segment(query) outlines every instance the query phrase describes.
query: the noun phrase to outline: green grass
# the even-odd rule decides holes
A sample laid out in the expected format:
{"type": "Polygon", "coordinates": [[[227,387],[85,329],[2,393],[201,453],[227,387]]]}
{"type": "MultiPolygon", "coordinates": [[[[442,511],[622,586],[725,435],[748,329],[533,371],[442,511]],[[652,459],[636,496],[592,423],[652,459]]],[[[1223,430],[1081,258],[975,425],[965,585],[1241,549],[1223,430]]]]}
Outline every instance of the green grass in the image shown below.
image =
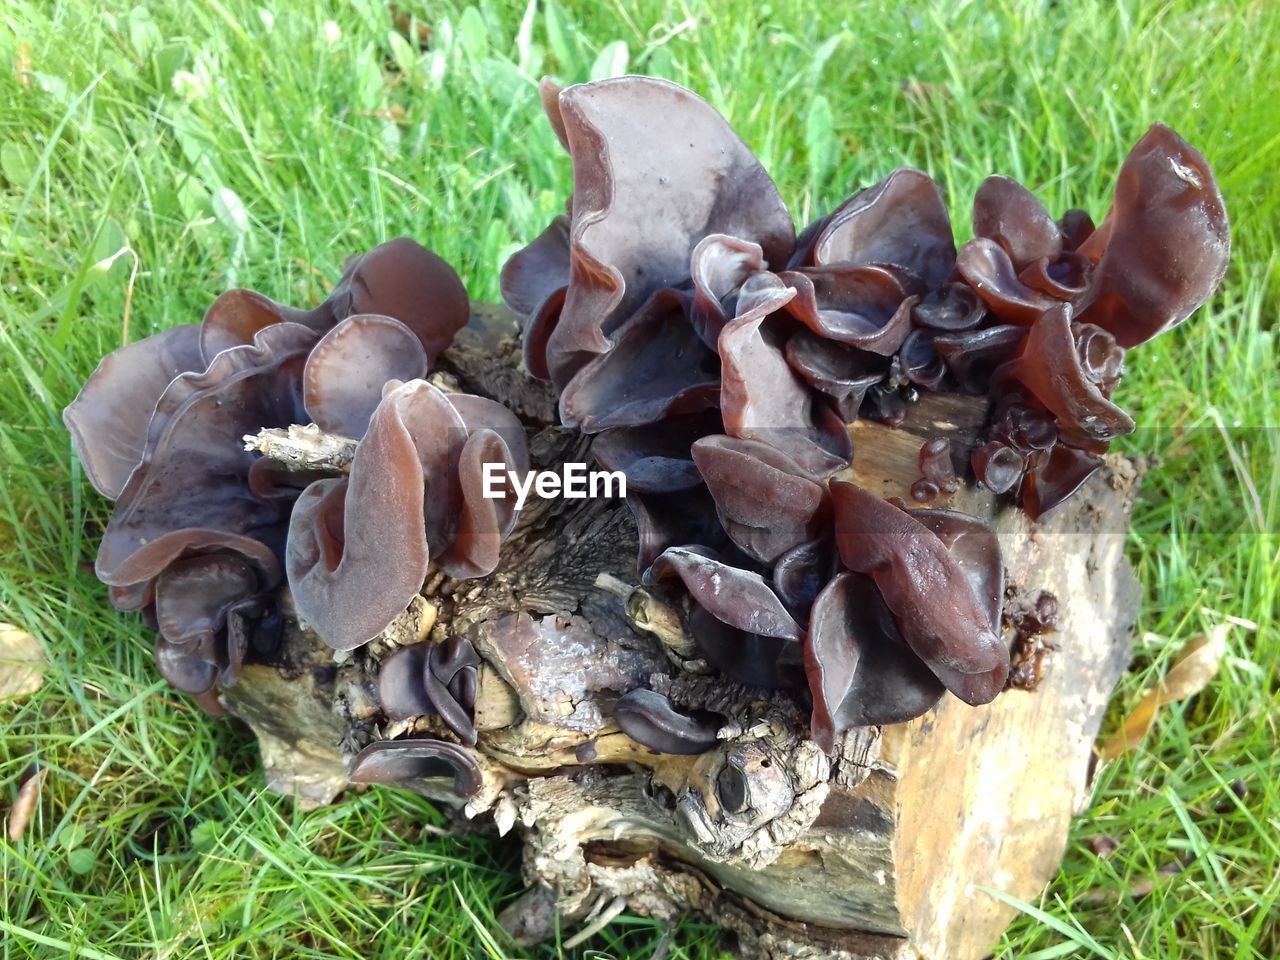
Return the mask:
{"type": "MultiPolygon", "coordinates": [[[[35,754],[50,769],[38,813],[19,844],[0,839],[0,958],[493,957],[494,913],[519,890],[517,849],[482,836],[442,837],[428,828],[443,821],[428,803],[385,789],[306,815],[265,792],[252,741],[208,719],[158,682],[145,629],[110,610],[89,568],[108,510],[74,465],[58,413],[104,352],[172,324],[195,321],[219,290],[237,283],[298,303],[318,297],[347,254],[407,232],[455,262],[475,298],[494,299],[501,260],[561,208],[570,172],[537,106],[534,82],[544,71],[571,82],[622,68],[668,76],[707,95],[757,150],[801,222],[904,162],[929,170],[950,198],[960,236],[968,233],[968,199],[986,173],[1007,172],[1029,184],[1055,209],[1082,204],[1101,216],[1119,160],[1152,120],[1170,122],[1213,162],[1234,220],[1235,260],[1223,290],[1186,326],[1134,354],[1119,397],[1145,429],[1121,446],[1161,458],[1145,483],[1129,544],[1145,593],[1138,657],[1112,711],[1132,705],[1188,639],[1228,614],[1257,622],[1257,631],[1235,630],[1221,674],[1201,696],[1165,710],[1143,748],[1105,767],[1056,879],[998,946],[1004,957],[1272,958],[1280,954],[1280,756],[1276,737],[1280,500],[1276,332],[1280,167],[1280,4],[1255,2],[861,3],[563,3],[485,5],[401,2],[432,30],[425,54],[396,34],[385,2],[297,3],[269,14],[247,0],[129,6],[74,0],[13,0],[0,9],[0,613],[42,639],[53,666],[39,695],[0,707],[0,807],[35,754]],[[1109,860],[1090,854],[1085,839],[1103,832],[1120,842],[1109,860]],[[1249,789],[1237,802],[1226,787],[1238,779],[1249,789]]],[[[663,925],[623,916],[589,946],[615,956],[648,956],[663,925]]],[[[669,957],[718,957],[714,929],[681,924],[669,957]]],[[[544,947],[538,957],[590,955],[544,947]]]]}

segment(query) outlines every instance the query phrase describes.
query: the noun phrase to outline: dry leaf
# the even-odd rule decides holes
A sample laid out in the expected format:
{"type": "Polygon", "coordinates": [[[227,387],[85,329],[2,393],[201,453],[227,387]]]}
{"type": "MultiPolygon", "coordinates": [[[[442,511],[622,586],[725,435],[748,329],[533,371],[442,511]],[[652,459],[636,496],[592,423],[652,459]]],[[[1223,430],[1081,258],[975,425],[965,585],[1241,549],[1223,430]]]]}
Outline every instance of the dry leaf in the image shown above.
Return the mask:
{"type": "Polygon", "coordinates": [[[1115,759],[1139,743],[1150,729],[1160,706],[1189,698],[1202,690],[1217,673],[1226,648],[1226,638],[1233,625],[1225,623],[1188,642],[1163,680],[1148,691],[1116,732],[1100,745],[1097,752],[1105,760],[1115,759]]]}
{"type": "Polygon", "coordinates": [[[14,60],[14,72],[20,85],[25,89],[29,89],[33,86],[31,74],[33,66],[30,54],[30,47],[28,43],[21,42],[14,60]]]}
{"type": "Polygon", "coordinates": [[[41,768],[26,780],[19,789],[17,797],[10,811],[8,830],[9,842],[16,844],[22,839],[28,824],[37,807],[42,785],[47,773],[47,769],[41,768]]]}
{"type": "Polygon", "coordinates": [[[1152,875],[1140,876],[1122,890],[1095,888],[1085,891],[1082,897],[1083,902],[1096,905],[1117,902],[1120,897],[1125,895],[1137,899],[1149,895],[1158,884],[1180,873],[1195,860],[1194,855],[1187,855],[1181,859],[1161,865],[1152,875]]]}
{"type": "Polygon", "coordinates": [[[47,664],[43,648],[34,636],[10,624],[0,622],[0,701],[10,698],[30,694],[39,689],[43,681],[43,672],[47,664]]]}

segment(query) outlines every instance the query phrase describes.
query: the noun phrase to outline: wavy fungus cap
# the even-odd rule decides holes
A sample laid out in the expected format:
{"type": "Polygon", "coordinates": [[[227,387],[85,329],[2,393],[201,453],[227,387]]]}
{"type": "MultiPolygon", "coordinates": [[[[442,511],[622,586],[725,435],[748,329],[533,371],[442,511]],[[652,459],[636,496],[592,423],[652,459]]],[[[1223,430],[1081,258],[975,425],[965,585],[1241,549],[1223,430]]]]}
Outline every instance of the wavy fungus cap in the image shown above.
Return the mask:
{"type": "Polygon", "coordinates": [[[442,643],[418,643],[402,648],[382,663],[379,675],[378,694],[380,705],[388,719],[401,720],[429,714],[438,714],[466,745],[475,745],[478,736],[472,718],[474,707],[480,658],[469,641],[455,636],[442,643]]]}
{"type": "MultiPolygon", "coordinates": [[[[572,159],[574,179],[571,221],[568,226],[568,277],[566,298],[553,328],[546,335],[545,361],[536,358],[530,369],[545,365],[554,382],[562,388],[592,355],[607,353],[617,326],[660,289],[679,285],[690,279],[690,257],[695,246],[708,234],[725,234],[760,245],[768,262],[781,267],[791,253],[795,227],[773,183],[746,145],[711,106],[691,92],[662,79],[630,76],[571,87],[560,92],[547,109],[572,159]]],[[[504,295],[514,309],[547,299],[546,287],[532,278],[526,262],[543,256],[557,262],[557,237],[544,235],[544,240],[504,271],[504,295]]],[[[577,422],[565,411],[565,423],[577,422]]]]}
{"type": "MultiPolygon", "coordinates": [[[[991,404],[975,450],[952,452],[946,438],[923,438],[912,496],[923,503],[958,490],[964,471],[1035,518],[1065,500],[1097,471],[1112,442],[1135,428],[1116,400],[1128,349],[1181,322],[1211,294],[1228,266],[1229,231],[1220,193],[1203,158],[1165,126],[1152,126],[1123,163],[1110,212],[1099,227],[1081,210],[1056,219],[1032,192],[1003,175],[984,180],[973,200],[974,237],[957,250],[943,194],[925,172],[903,167],[853,195],[799,234],[769,175],[724,119],[704,100],[666,80],[629,76],[561,89],[544,81],[539,95],[574,172],[567,210],[502,268],[502,296],[523,317],[525,366],[555,386],[563,424],[593,435],[596,461],[626,474],[639,543],[638,574],[678,609],[699,656],[731,680],[812,698],[811,735],[828,751],[851,726],[905,721],[929,709],[947,689],[968,704],[988,703],[1005,686],[1010,656],[1000,631],[1005,574],[995,534],[978,519],[942,509],[906,510],[838,477],[854,457],[849,423],[864,415],[897,426],[924,391],[987,394],[991,404]]],[[[470,313],[465,290],[451,267],[403,237],[350,260],[328,299],[308,311],[241,289],[219,296],[198,325],[177,328],[106,357],[64,415],[90,483],[117,501],[96,565],[116,604],[154,618],[161,672],[207,704],[279,625],[272,606],[283,575],[300,619],[339,651],[366,645],[406,610],[433,571],[455,578],[483,577],[502,566],[501,546],[516,525],[515,488],[529,465],[529,444],[517,416],[493,400],[443,390],[423,379],[470,313]],[[243,435],[306,423],[356,442],[350,468],[297,471],[244,449],[243,435]]],[[[479,655],[467,641],[406,647],[384,662],[377,696],[384,716],[401,721],[433,712],[463,744],[474,744],[479,655]]],[[[375,743],[353,761],[351,779],[435,787],[443,775],[464,795],[482,783],[477,758],[455,742],[411,740],[375,743]]],[[[632,690],[619,699],[614,720],[641,745],[690,755],[714,747],[718,719],[688,714],[655,691],[632,690]]]]}
{"type": "Polygon", "coordinates": [[[240,553],[259,565],[271,580],[279,576],[273,545],[278,543],[287,512],[278,504],[244,496],[255,455],[244,450],[243,436],[265,427],[284,426],[306,420],[301,401],[301,371],[316,334],[299,324],[281,323],[257,332],[254,344],[231,348],[218,354],[205,372],[181,374],[166,387],[150,420],[145,455],[121,493],[101,543],[95,569],[103,583],[125,585],[151,580],[173,561],[190,553],[222,549],[240,553]]]}
{"type": "MultiPolygon", "coordinates": [[[[853,572],[868,575],[874,581],[909,647],[955,695],[971,705],[988,702],[1002,690],[1009,668],[1009,653],[999,635],[999,618],[1003,589],[1003,570],[995,535],[976,519],[953,514],[950,526],[932,523],[893,506],[854,484],[836,481],[830,486],[836,515],[835,536],[842,563],[853,572]],[[972,553],[957,555],[956,547],[966,537],[972,553]],[[955,527],[972,522],[969,529],[955,527]]],[[[924,511],[926,517],[942,512],[924,511]]]]}
{"type": "Polygon", "coordinates": [[[1223,198],[1205,158],[1165,124],[1154,124],[1133,148],[1119,172],[1112,206],[1099,229],[1080,245],[1079,252],[1096,263],[1096,278],[1080,319],[1111,332],[1121,347],[1128,348],[1149,340],[1183,321],[1209,298],[1224,277],[1230,258],[1230,230],[1223,198]]]}
{"type": "Polygon", "coordinates": [[[714,500],[720,521],[730,539],[743,551],[758,561],[769,563],[800,544],[814,539],[830,523],[830,504],[825,486],[804,471],[789,456],[764,442],[724,436],[708,436],[694,442],[691,450],[694,462],[714,500]]]}
{"type": "Polygon", "coordinates": [[[121,348],[105,356],[73,402],[63,411],[63,420],[69,431],[88,480],[98,492],[112,500],[118,497],[145,453],[149,419],[164,389],[180,374],[205,369],[200,343],[200,325],[178,326],[121,348]]]}
{"type": "Polygon", "coordinates": [[[200,324],[178,326],[108,353],[62,415],[85,473],[95,490],[112,500],[118,498],[146,450],[149,424],[161,396],[172,381],[183,374],[204,372],[221,352],[236,347],[253,346],[262,330],[278,324],[302,325],[321,335],[353,313],[378,313],[397,319],[411,329],[431,362],[466,322],[470,308],[460,280],[448,264],[410,239],[398,237],[353,260],[329,297],[310,312],[280,304],[256,292],[240,289],[228,291],[217,298],[200,324]]]}
{"type": "Polygon", "coordinates": [[[728,626],[754,634],[785,640],[799,641],[804,629],[796,622],[768,583],[758,574],[725,563],[708,550],[693,548],[670,548],[661,555],[649,570],[646,578],[651,584],[677,577],[700,607],[728,626]]]}
{"type": "MultiPolygon", "coordinates": [[[[328,299],[311,311],[284,306],[250,290],[230,290],[215,301],[200,324],[175,328],[119,350],[105,358],[63,415],[89,481],[117,503],[101,543],[95,569],[120,609],[141,610],[157,627],[156,659],[165,677],[210,710],[217,707],[215,687],[233,685],[247,653],[274,645],[281,623],[273,608],[286,560],[287,530],[312,519],[313,550],[332,562],[351,539],[349,565],[357,574],[339,583],[381,593],[361,579],[360,537],[391,522],[369,499],[390,498],[396,511],[413,509],[403,500],[404,485],[381,483],[397,470],[413,475],[388,449],[386,423],[371,427],[387,384],[407,380],[442,398],[419,380],[466,320],[470,309],[459,278],[442,259],[403,237],[352,259],[328,299]],[[297,471],[245,449],[245,435],[312,422],[331,433],[361,438],[359,464],[351,479],[316,470],[297,471]]],[[[450,572],[460,577],[485,572],[497,563],[497,543],[509,532],[515,515],[509,497],[476,505],[471,489],[477,465],[492,458],[515,470],[528,461],[523,431],[513,414],[486,409],[481,398],[470,398],[463,416],[444,398],[429,427],[415,422],[417,482],[423,484],[423,462],[442,477],[429,496],[416,497],[423,557],[429,532],[450,572]],[[457,482],[460,463],[470,478],[457,482]]],[[[397,544],[406,565],[387,575],[392,580],[414,570],[411,536],[397,544]]],[[[422,583],[409,574],[397,596],[412,595],[422,583]]],[[[348,643],[352,627],[339,616],[334,632],[348,643]]]]}
{"type": "MultiPolygon", "coordinates": [[[[447,394],[422,380],[390,386],[369,420],[368,430],[357,444],[349,478],[318,479],[299,496],[289,527],[285,566],[298,613],[332,648],[346,650],[361,646],[381,633],[408,605],[425,581],[430,560],[436,554],[451,575],[481,576],[497,566],[499,546],[515,522],[511,500],[483,498],[483,464],[491,461],[504,471],[525,469],[498,431],[482,425],[473,431],[447,394]]],[[[519,430],[519,424],[510,413],[507,429],[519,430]]]]}
{"type": "Polygon", "coordinates": [[[202,321],[201,346],[206,361],[228,347],[249,343],[260,328],[281,322],[297,322],[323,333],[347,317],[358,314],[386,315],[401,321],[418,337],[431,363],[467,322],[470,304],[460,278],[447,262],[409,238],[400,236],[348,261],[342,276],[325,301],[309,312],[280,304],[252,291],[238,289],[225,292],[214,301],[202,321]]]}
{"type": "Polygon", "coordinates": [[[384,385],[392,380],[405,381],[423,378],[430,366],[430,359],[416,335],[400,321],[382,315],[355,315],[337,324],[313,348],[304,369],[304,403],[309,417],[325,432],[348,437],[362,437],[368,429],[371,416],[381,400],[384,385]]]}
{"type": "MultiPolygon", "coordinates": [[[[789,218],[765,172],[708,104],[664,81],[626,77],[562,89],[546,81],[540,89],[550,120],[573,161],[574,187],[567,211],[503,269],[503,296],[523,317],[527,369],[557,386],[563,422],[599,434],[597,460],[627,474],[644,581],[667,592],[683,611],[686,629],[708,663],[738,682],[784,689],[809,680],[815,739],[828,749],[849,726],[907,720],[930,708],[946,688],[973,705],[991,700],[1004,686],[1010,658],[999,632],[1004,573],[995,534],[975,518],[940,510],[905,511],[835,477],[853,458],[848,424],[862,415],[900,426],[920,392],[952,391],[991,397],[991,413],[975,450],[952,453],[947,439],[924,438],[912,497],[923,503],[958,491],[971,452],[972,477],[1037,517],[1064,501],[1096,471],[1110,443],[1134,425],[1112,398],[1123,375],[1125,348],[1177,323],[1203,301],[1221,278],[1229,245],[1221,199],[1203,160],[1166,128],[1156,126],[1138,143],[1121,172],[1112,211],[1100,228],[1080,209],[1055,219],[1033,193],[1005,175],[984,180],[973,199],[974,238],[957,250],[942,193],[924,172],[904,167],[862,190],[791,238],[789,218]]],[[[653,743],[682,748],[663,728],[682,721],[654,698],[638,693],[630,723],[653,743]]]]}
{"type": "Polygon", "coordinates": [[[825,220],[817,233],[812,246],[812,266],[886,264],[899,271],[905,280],[921,282],[928,288],[934,288],[949,279],[955,260],[955,248],[948,211],[937,187],[927,174],[913,168],[900,168],[871,187],[856,193],[825,220]]]}
{"type": "Polygon", "coordinates": [[[353,783],[375,783],[395,785],[417,792],[430,792],[433,785],[443,783],[456,797],[463,798],[473,796],[483,785],[482,770],[474,755],[464,747],[447,741],[423,738],[375,741],[357,754],[348,764],[347,778],[353,783]]]}
{"type": "Polygon", "coordinates": [[[679,755],[698,755],[711,749],[717,744],[717,732],[724,719],[716,714],[683,712],[677,709],[667,697],[645,688],[635,688],[623,695],[616,705],[615,718],[620,728],[633,739],[656,752],[679,755]]]}
{"type": "Polygon", "coordinates": [[[805,668],[813,698],[811,733],[815,741],[827,751],[833,750],[836,736],[853,727],[903,722],[919,716],[936,704],[946,690],[942,682],[906,644],[878,588],[868,576],[842,571],[828,582],[813,603],[808,641],[805,647],[805,668]]]}

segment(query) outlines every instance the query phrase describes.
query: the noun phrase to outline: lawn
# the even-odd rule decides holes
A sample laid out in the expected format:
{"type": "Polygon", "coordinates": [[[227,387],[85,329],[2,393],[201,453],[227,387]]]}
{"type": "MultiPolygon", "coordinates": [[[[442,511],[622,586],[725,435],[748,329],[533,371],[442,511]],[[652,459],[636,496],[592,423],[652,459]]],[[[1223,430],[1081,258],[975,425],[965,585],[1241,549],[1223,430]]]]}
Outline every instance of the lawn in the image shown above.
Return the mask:
{"type": "MultiPolygon", "coordinates": [[[[1112,707],[1111,725],[1163,674],[1186,642],[1229,617],[1257,625],[1232,628],[1220,673],[1202,694],[1164,710],[1143,745],[1104,767],[1057,878],[1004,936],[999,957],[1272,958],[1280,954],[1280,826],[1276,614],[1280,589],[1280,477],[1276,331],[1280,219],[1280,4],[1265,2],[971,2],[575,3],[399,3],[397,19],[384,0],[268,6],[242,0],[142,5],[9,0],[0,12],[0,618],[39,637],[52,664],[39,694],[0,705],[0,809],[35,756],[49,770],[38,809],[20,842],[0,839],[0,958],[505,957],[493,915],[518,891],[518,848],[485,835],[446,836],[430,803],[390,790],[373,790],[308,815],[265,791],[253,741],[168,691],[153,667],[149,632],[111,609],[90,568],[109,508],[80,474],[58,415],[104,352],[168,326],[196,321],[219,290],[238,284],[299,304],[319,299],[348,254],[408,233],[456,264],[475,299],[495,299],[500,262],[562,207],[570,170],[538,106],[535,83],[543,73],[568,83],[630,70],[670,77],[708,96],[759,154],[801,222],[903,163],[919,166],[939,180],[963,240],[974,188],[992,171],[1017,176],[1058,212],[1075,204],[1103,214],[1116,170],[1132,142],[1156,119],[1172,124],[1213,163],[1233,218],[1234,261],[1223,288],[1188,324],[1133,354],[1118,397],[1143,428],[1119,447],[1151,460],[1128,547],[1145,592],[1135,664],[1112,707]],[[1118,844],[1109,858],[1098,854],[1100,835],[1118,844]]],[[[664,925],[624,915],[582,949],[540,948],[535,956],[650,956],[664,925]]],[[[680,924],[668,958],[720,957],[713,928],[680,924]]]]}

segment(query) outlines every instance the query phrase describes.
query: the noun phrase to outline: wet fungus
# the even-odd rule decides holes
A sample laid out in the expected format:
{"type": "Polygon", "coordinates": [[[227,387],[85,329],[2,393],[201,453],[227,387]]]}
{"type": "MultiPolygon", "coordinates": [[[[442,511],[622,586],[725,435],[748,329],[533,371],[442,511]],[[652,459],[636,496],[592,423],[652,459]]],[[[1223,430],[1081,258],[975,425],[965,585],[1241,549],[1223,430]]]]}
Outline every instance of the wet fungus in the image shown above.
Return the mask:
{"type": "MultiPolygon", "coordinates": [[[[515,523],[513,497],[481,498],[482,466],[490,461],[517,472],[528,468],[523,426],[507,408],[483,398],[445,393],[421,379],[470,316],[465,290],[448,264],[411,240],[400,237],[352,259],[329,297],[312,311],[283,306],[251,291],[233,290],[217,298],[199,325],[173,328],[106,356],[64,415],[86,478],[115,504],[94,568],[120,609],[139,610],[157,626],[156,656],[162,675],[210,709],[217,709],[216,689],[234,684],[246,657],[268,654],[279,635],[278,593],[287,586],[299,617],[335,649],[352,649],[376,637],[419,592],[431,562],[454,577],[482,576],[497,566],[499,545],[515,523]],[[358,440],[350,472],[295,470],[246,448],[245,439],[263,429],[311,423],[326,432],[358,440]]],[[[458,663],[441,682],[455,700],[437,709],[465,740],[469,724],[459,703],[474,686],[474,664],[458,663]]]]}
{"type": "Polygon", "coordinates": [[[348,763],[347,777],[350,782],[358,784],[389,784],[432,796],[434,787],[441,784],[447,792],[462,800],[472,796],[483,786],[483,774],[479,763],[467,749],[449,741],[425,738],[375,741],[356,754],[348,763]]]}
{"type": "Polygon", "coordinates": [[[906,510],[834,478],[852,461],[847,424],[862,416],[899,426],[920,392],[955,392],[990,397],[990,417],[967,464],[944,437],[925,441],[911,498],[920,504],[951,495],[969,476],[1038,517],[1064,501],[1097,470],[1109,445],[1134,427],[1114,398],[1127,349],[1186,318],[1217,287],[1227,263],[1229,235],[1221,197],[1202,158],[1166,126],[1152,127],[1122,166],[1111,211],[1099,227],[1080,209],[1055,219],[1032,192],[1006,176],[986,179],[973,199],[974,238],[957,249],[943,195],[926,173],[903,167],[863,190],[795,235],[776,188],[724,120],[701,99],[662,80],[625,77],[563,89],[544,82],[542,101],[572,162],[574,187],[567,214],[509,262],[503,276],[506,302],[524,318],[526,369],[554,383],[565,423],[596,435],[597,460],[628,475],[637,492],[628,498],[639,532],[638,572],[683,609],[686,629],[708,663],[738,682],[773,688],[807,684],[813,703],[813,737],[826,748],[849,726],[906,720],[928,709],[946,689],[970,704],[989,701],[1003,688],[1010,665],[999,618],[1004,576],[996,536],[977,519],[942,510],[906,510]]]}
{"type": "Polygon", "coordinates": [[[383,662],[379,674],[378,696],[384,714],[391,720],[403,720],[426,715],[438,715],[466,746],[474,746],[478,737],[472,720],[480,659],[470,641],[455,636],[441,643],[418,643],[402,648],[383,662]]]}
{"type": "MultiPolygon", "coordinates": [[[[568,209],[502,268],[501,295],[522,321],[524,368],[554,386],[562,425],[590,436],[596,463],[625,475],[638,538],[637,578],[672,605],[704,663],[734,683],[783,691],[810,713],[810,737],[829,752],[851,727],[907,721],[927,711],[948,691],[969,705],[987,703],[1005,687],[1011,657],[1000,626],[1005,574],[995,533],[981,520],[948,510],[919,508],[975,481],[1038,518],[1084,485],[1134,423],[1116,401],[1128,350],[1182,322],[1212,294],[1226,271],[1231,244],[1223,199],[1203,158],[1166,126],[1152,126],[1120,167],[1111,208],[1099,226],[1079,209],[1055,220],[1034,193],[1003,175],[984,180],[973,199],[973,238],[957,247],[943,193],[923,171],[898,168],[798,232],[769,174],[724,119],[703,99],[665,80],[628,76],[539,93],[573,171],[568,209]],[[846,481],[853,453],[849,424],[862,416],[901,426],[922,392],[985,396],[987,415],[973,451],[932,436],[920,449],[912,509],[846,481]]],[[[334,649],[373,661],[380,715],[441,737],[373,742],[350,761],[349,779],[473,795],[482,785],[474,717],[481,666],[478,650],[462,638],[368,646],[411,605],[429,576],[480,578],[497,570],[517,520],[513,485],[487,496],[490,474],[520,477],[531,465],[523,423],[504,405],[426,380],[471,312],[461,280],[437,255],[402,237],[351,260],[329,296],[312,310],[289,307],[246,289],[221,294],[198,323],[167,330],[106,356],[63,415],[86,479],[115,505],[94,567],[118,609],[139,611],[157,627],[156,658],[163,676],[211,710],[246,662],[269,652],[281,630],[281,605],[334,649]],[[301,471],[245,447],[244,436],[306,423],[355,445],[349,465],[301,471]]],[[[654,690],[620,690],[612,718],[637,743],[662,753],[699,754],[715,746],[721,718],[683,710],[654,690]]]]}
{"type": "Polygon", "coordinates": [[[694,755],[703,753],[715,746],[722,719],[714,715],[703,713],[692,714],[680,711],[665,696],[644,688],[636,688],[621,696],[615,708],[615,719],[621,729],[640,744],[658,752],[680,755],[694,755]]]}

